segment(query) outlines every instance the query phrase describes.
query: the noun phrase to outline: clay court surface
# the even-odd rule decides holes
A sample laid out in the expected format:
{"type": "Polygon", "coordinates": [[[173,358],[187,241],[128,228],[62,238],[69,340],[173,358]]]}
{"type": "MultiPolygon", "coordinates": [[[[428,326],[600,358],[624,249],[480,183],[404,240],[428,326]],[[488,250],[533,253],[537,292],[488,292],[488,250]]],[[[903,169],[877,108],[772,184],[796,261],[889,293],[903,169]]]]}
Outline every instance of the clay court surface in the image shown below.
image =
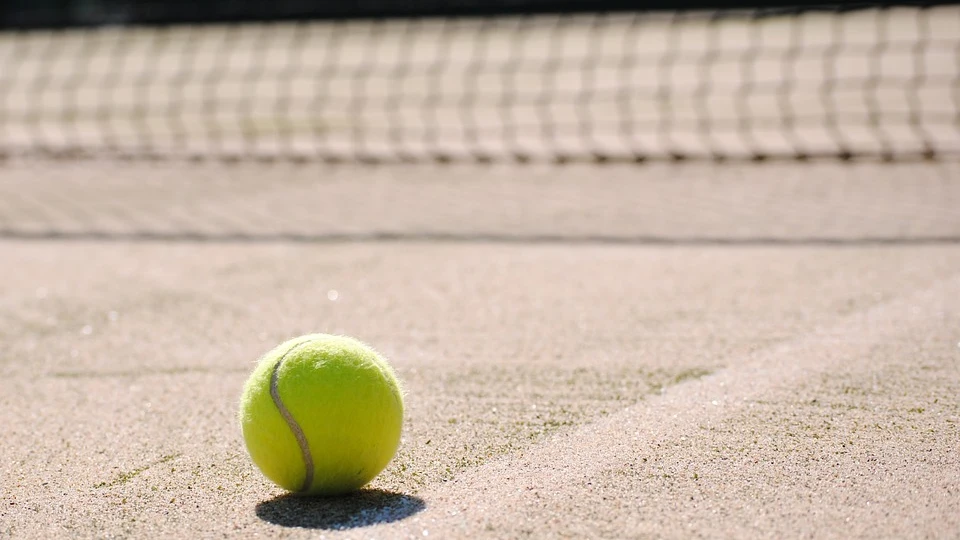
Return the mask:
{"type": "Polygon", "coordinates": [[[437,538],[587,537],[960,538],[960,168],[955,163],[584,166],[350,166],[26,161],[7,162],[0,175],[0,538],[202,537],[437,538]],[[350,334],[371,343],[392,360],[407,389],[407,415],[401,451],[365,492],[339,500],[286,497],[255,470],[244,449],[235,415],[241,386],[258,357],[283,339],[314,331],[350,334]]]}

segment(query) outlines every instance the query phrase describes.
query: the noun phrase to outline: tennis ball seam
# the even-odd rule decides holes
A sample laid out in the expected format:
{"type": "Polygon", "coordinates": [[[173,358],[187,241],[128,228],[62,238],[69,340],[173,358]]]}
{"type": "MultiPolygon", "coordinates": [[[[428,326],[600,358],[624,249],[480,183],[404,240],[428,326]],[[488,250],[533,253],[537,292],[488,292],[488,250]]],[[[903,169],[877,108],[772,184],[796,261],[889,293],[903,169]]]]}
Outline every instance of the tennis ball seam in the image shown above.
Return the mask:
{"type": "Polygon", "coordinates": [[[309,343],[312,340],[307,339],[296,344],[283,354],[274,366],[271,376],[270,385],[270,394],[274,404],[292,432],[300,448],[304,463],[305,471],[304,480],[299,492],[307,492],[312,485],[314,473],[314,465],[308,441],[301,427],[284,404],[279,394],[279,371],[285,359],[295,350],[309,343]]]}

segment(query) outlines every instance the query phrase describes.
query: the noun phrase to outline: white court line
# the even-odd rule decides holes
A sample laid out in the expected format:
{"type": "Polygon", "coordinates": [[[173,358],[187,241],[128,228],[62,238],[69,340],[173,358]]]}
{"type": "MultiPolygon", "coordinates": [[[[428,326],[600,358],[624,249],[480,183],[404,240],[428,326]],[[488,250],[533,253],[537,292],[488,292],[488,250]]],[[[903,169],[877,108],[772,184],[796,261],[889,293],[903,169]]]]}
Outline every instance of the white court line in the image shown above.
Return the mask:
{"type": "Polygon", "coordinates": [[[929,288],[836,320],[796,339],[757,353],[751,360],[699,380],[687,382],[667,389],[661,396],[641,402],[597,422],[557,436],[526,452],[494,461],[466,473],[424,495],[428,510],[407,520],[375,529],[357,529],[358,536],[422,536],[424,530],[436,538],[478,531],[475,520],[499,521],[510,516],[539,515],[549,508],[562,508],[576,493],[569,490],[665,442],[703,434],[702,427],[744,412],[754,400],[772,392],[788,390],[801,382],[836,369],[870,371],[878,368],[867,351],[907,328],[926,329],[944,324],[944,317],[953,314],[947,300],[960,298],[960,274],[929,288]],[[849,340],[839,342],[837,335],[851,336],[849,340]]]}

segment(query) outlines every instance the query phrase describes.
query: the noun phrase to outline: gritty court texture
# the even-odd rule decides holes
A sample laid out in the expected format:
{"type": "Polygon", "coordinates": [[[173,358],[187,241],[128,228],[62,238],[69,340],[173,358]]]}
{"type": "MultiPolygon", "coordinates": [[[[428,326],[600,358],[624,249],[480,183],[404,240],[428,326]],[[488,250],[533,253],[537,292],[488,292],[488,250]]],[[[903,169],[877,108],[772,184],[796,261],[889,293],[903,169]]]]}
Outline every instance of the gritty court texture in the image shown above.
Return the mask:
{"type": "Polygon", "coordinates": [[[956,537],[960,532],[960,405],[960,247],[960,169],[955,165],[844,164],[608,166],[602,190],[586,185],[596,167],[317,167],[302,165],[206,165],[25,162],[6,165],[0,178],[4,238],[0,243],[0,415],[0,535],[17,538],[186,536],[395,537],[956,537]],[[409,393],[400,454],[369,489],[353,497],[321,501],[286,497],[255,470],[244,449],[235,416],[241,386],[259,355],[287,337],[318,330],[360,336],[391,358],[409,393]]]}
{"type": "MultiPolygon", "coordinates": [[[[960,538],[960,163],[954,158],[895,160],[565,164],[365,164],[288,160],[289,154],[317,152],[306,128],[276,117],[230,135],[231,111],[259,111],[223,105],[224,124],[192,122],[188,105],[177,111],[172,133],[155,132],[156,160],[18,156],[78,144],[95,155],[100,144],[136,153],[147,116],[123,117],[123,77],[98,78],[96,54],[88,77],[71,71],[36,101],[31,90],[42,50],[71,56],[74,42],[48,49],[44,35],[0,38],[9,55],[29,57],[7,80],[2,145],[12,152],[0,165],[0,538],[960,538]],[[256,470],[245,451],[236,414],[241,387],[260,356],[285,339],[314,332],[353,335],[389,357],[406,389],[406,414],[399,453],[386,470],[359,494],[333,499],[288,497],[256,470]],[[117,85],[117,98],[85,105],[69,89],[117,85]],[[188,161],[171,154],[240,152],[240,161],[188,161]],[[252,140],[281,157],[272,162],[242,159],[252,140]],[[61,98],[77,110],[41,110],[61,98]]],[[[556,116],[592,119],[587,133],[614,156],[667,141],[703,155],[726,143],[717,125],[616,148],[617,111],[571,109],[556,116]]],[[[952,96],[930,94],[913,130],[850,142],[854,149],[953,147],[957,126],[934,112],[952,96]],[[939,118],[942,131],[923,127],[939,118]]],[[[335,114],[324,148],[350,156],[357,144],[389,145],[396,141],[360,123],[338,130],[335,114]]],[[[798,132],[784,142],[761,136],[740,150],[837,146],[832,133],[798,132]]],[[[586,144],[580,139],[564,142],[559,130],[516,134],[547,145],[586,144]]],[[[486,144],[483,134],[434,134],[461,146],[486,144]]],[[[171,48],[163,36],[149,36],[131,55],[171,48]]],[[[931,55],[928,76],[956,73],[956,65],[931,55]]],[[[651,107],[654,124],[673,124],[675,111],[651,107]]],[[[197,67],[220,44],[200,40],[197,67]]],[[[503,111],[480,104],[468,112],[494,119],[503,111]]],[[[108,50],[116,30],[107,29],[92,50],[108,50]]],[[[162,64],[143,84],[168,84],[162,64]]],[[[950,20],[937,16],[928,26],[943,30],[950,20]]],[[[745,139],[732,132],[730,152],[745,139]]]]}

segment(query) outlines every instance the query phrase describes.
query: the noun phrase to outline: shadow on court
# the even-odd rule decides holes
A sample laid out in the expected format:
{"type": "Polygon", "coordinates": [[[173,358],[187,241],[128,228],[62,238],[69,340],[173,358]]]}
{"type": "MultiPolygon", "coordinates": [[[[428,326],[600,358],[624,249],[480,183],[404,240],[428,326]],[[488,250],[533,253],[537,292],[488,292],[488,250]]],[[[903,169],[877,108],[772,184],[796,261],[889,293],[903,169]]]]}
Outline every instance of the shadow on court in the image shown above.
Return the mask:
{"type": "Polygon", "coordinates": [[[257,244],[280,243],[310,244],[363,243],[391,243],[414,242],[462,244],[473,243],[489,243],[535,245],[541,244],[554,245],[713,246],[777,247],[782,246],[820,247],[839,246],[859,247],[872,246],[916,246],[921,245],[950,246],[960,244],[960,235],[943,234],[938,235],[804,236],[752,236],[746,237],[726,236],[588,235],[531,234],[412,232],[324,233],[213,233],[194,231],[75,231],[61,230],[31,231],[0,227],[0,240],[100,242],[143,242],[213,244],[257,244]]]}
{"type": "Polygon", "coordinates": [[[387,491],[372,489],[341,497],[305,497],[293,495],[284,495],[258,504],[255,511],[258,517],[264,521],[277,525],[310,529],[341,530],[357,528],[400,521],[424,510],[426,505],[422,498],[387,491]]]}

